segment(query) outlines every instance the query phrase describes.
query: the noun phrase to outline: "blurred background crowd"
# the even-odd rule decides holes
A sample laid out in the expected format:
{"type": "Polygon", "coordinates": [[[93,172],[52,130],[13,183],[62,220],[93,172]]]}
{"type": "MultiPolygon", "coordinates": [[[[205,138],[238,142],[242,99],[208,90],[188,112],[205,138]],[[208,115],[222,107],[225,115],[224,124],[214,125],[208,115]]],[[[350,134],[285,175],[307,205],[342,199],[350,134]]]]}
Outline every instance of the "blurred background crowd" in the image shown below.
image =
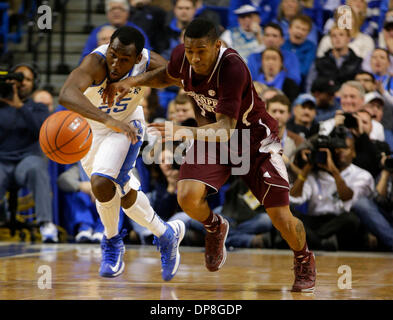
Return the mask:
{"type": "MultiPolygon", "coordinates": [[[[258,94],[265,102],[267,111],[277,120],[291,186],[290,195],[291,210],[304,222],[309,248],[316,250],[393,251],[393,94],[393,0],[229,0],[215,1],[189,0],[96,0],[76,1],[2,0],[0,4],[0,218],[0,240],[35,238],[44,242],[99,243],[102,237],[103,227],[99,220],[89,181],[80,164],[60,165],[43,157],[39,149],[38,134],[41,123],[52,113],[65,108],[57,104],[57,95],[67,75],[88,54],[98,46],[109,42],[110,36],[119,26],[128,25],[138,28],[145,35],[146,47],[169,59],[172,49],[182,42],[184,28],[196,17],[203,17],[214,22],[223,45],[236,49],[247,63],[258,94]],[[52,8],[52,30],[37,29],[38,9],[42,4],[52,8]],[[3,78],[5,71],[23,73],[24,77],[8,86],[3,78]]],[[[219,192],[209,197],[210,207],[230,220],[231,226],[226,245],[228,249],[243,248],[288,248],[262,206],[239,177],[233,176],[219,192]]],[[[164,148],[158,155],[164,160],[162,164],[146,165],[140,154],[134,169],[156,212],[165,220],[181,218],[188,228],[183,245],[204,246],[204,227],[183,213],[176,200],[176,182],[179,172],[171,150],[164,148]]],[[[165,89],[149,89],[142,103],[147,122],[170,120],[180,124],[195,125],[193,103],[181,88],[170,87],[165,89]]],[[[148,231],[130,220],[121,212],[120,228],[128,228],[127,243],[149,245],[153,237],[148,231]]],[[[147,135],[145,145],[153,142],[147,135]]]]}

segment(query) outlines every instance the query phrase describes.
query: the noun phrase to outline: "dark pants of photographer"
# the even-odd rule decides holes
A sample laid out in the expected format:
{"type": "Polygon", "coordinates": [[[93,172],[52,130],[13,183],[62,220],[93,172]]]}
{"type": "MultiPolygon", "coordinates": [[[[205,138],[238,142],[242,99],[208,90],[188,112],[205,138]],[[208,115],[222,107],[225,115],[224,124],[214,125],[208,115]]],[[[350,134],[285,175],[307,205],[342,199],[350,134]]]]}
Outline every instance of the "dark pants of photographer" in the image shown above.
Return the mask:
{"type": "Polygon", "coordinates": [[[351,250],[362,249],[364,242],[364,230],[361,226],[360,219],[352,212],[346,212],[339,215],[328,213],[323,215],[315,216],[306,215],[295,211],[294,215],[302,221],[305,227],[307,236],[307,242],[310,248],[316,250],[351,250]],[[332,241],[327,241],[327,239],[335,235],[338,242],[332,241]]]}
{"type": "Polygon", "coordinates": [[[353,207],[354,212],[357,214],[362,222],[370,232],[376,236],[388,250],[393,251],[393,214],[392,209],[385,208],[385,209],[380,206],[372,199],[364,198],[360,198],[353,207]]]}
{"type": "Polygon", "coordinates": [[[5,193],[9,190],[11,186],[26,187],[32,191],[35,203],[35,209],[37,224],[44,222],[52,222],[52,212],[51,191],[49,174],[46,160],[39,156],[31,155],[18,162],[0,162],[0,198],[4,197],[5,193]]]}

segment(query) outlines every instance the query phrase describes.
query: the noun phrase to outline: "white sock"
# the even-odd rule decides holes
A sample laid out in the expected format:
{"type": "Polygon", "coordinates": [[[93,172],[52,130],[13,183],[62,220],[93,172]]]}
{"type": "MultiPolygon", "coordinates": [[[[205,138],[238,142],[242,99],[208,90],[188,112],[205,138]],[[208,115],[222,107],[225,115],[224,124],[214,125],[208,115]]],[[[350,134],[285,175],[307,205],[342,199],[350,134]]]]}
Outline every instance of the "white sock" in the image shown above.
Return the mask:
{"type": "Polygon", "coordinates": [[[130,208],[126,209],[123,208],[123,210],[127,216],[142,226],[150,230],[155,236],[159,237],[164,234],[166,230],[166,226],[159,216],[155,212],[151,206],[149,201],[146,195],[142,192],[138,190],[136,199],[134,204],[130,208]]]}
{"type": "Polygon", "coordinates": [[[113,198],[107,202],[100,202],[96,199],[96,207],[104,227],[104,233],[107,239],[109,239],[117,235],[118,231],[120,212],[120,195],[116,192],[113,198]]]}

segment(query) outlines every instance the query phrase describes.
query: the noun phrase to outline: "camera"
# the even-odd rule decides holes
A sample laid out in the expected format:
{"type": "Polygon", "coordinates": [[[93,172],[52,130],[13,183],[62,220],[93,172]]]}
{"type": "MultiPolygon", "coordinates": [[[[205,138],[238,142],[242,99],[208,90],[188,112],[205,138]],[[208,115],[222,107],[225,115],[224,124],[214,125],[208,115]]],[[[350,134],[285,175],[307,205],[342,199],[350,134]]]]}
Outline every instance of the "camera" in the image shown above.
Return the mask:
{"type": "Polygon", "coordinates": [[[0,68],[0,97],[3,98],[8,99],[12,99],[13,93],[13,88],[12,83],[6,82],[10,80],[15,80],[19,82],[23,81],[24,77],[23,73],[10,73],[7,71],[1,69],[1,66],[0,68]]]}
{"type": "Polygon", "coordinates": [[[344,126],[349,129],[358,129],[358,123],[356,118],[350,113],[346,112],[343,114],[345,118],[344,121],[344,126]]]}
{"type": "Polygon", "coordinates": [[[346,135],[347,129],[342,126],[338,126],[329,136],[323,135],[319,135],[311,139],[310,138],[311,146],[311,153],[309,153],[307,157],[309,163],[313,165],[316,169],[318,164],[327,164],[327,151],[322,151],[319,149],[326,148],[330,150],[334,161],[335,153],[336,148],[347,148],[346,139],[346,135]]]}

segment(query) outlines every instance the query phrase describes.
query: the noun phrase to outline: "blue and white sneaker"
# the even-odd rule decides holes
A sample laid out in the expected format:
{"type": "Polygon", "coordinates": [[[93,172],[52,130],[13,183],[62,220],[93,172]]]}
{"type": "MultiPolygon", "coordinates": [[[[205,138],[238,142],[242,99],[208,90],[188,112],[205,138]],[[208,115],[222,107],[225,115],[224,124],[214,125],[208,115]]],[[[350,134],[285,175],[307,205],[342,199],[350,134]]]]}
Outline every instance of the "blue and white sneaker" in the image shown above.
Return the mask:
{"type": "Polygon", "coordinates": [[[160,237],[154,237],[153,244],[157,244],[157,249],[159,249],[161,254],[161,263],[162,267],[161,271],[163,280],[170,281],[175,275],[179,267],[180,263],[180,259],[179,246],[184,236],[185,232],[185,224],[180,220],[175,220],[170,222],[166,223],[167,229],[164,234],[160,237]]]}
{"type": "Polygon", "coordinates": [[[125,251],[125,247],[122,239],[125,235],[123,229],[123,232],[109,239],[108,240],[104,234],[101,244],[102,259],[99,272],[100,276],[105,277],[116,277],[120,275],[124,271],[125,265],[123,259],[125,251]]]}
{"type": "Polygon", "coordinates": [[[58,236],[58,232],[56,226],[51,222],[45,222],[47,223],[43,223],[40,227],[40,231],[42,238],[42,242],[45,243],[58,243],[59,241],[58,236]]]}

